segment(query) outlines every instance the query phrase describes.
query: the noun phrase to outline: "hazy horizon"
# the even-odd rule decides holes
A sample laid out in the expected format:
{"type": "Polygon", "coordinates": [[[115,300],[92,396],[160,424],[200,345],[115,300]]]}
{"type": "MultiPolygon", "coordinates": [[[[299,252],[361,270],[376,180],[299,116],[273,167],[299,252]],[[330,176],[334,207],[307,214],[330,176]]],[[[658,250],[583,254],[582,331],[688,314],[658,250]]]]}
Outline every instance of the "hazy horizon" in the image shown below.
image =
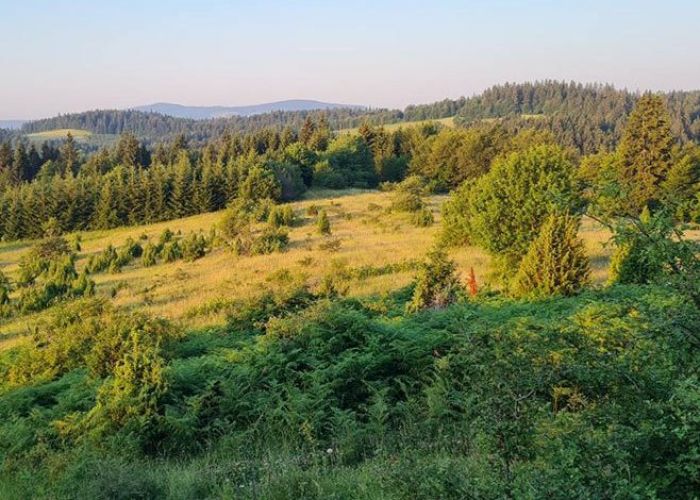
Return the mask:
{"type": "Polygon", "coordinates": [[[307,0],[292,6],[278,0],[252,4],[217,0],[138,3],[132,0],[96,5],[86,0],[24,3],[13,0],[0,0],[3,12],[0,22],[0,64],[4,71],[0,102],[0,120],[26,120],[94,109],[120,109],[165,102],[194,106],[238,106],[294,99],[394,108],[475,94],[495,84],[549,79],[609,83],[619,88],[662,91],[699,88],[700,76],[700,40],[695,31],[695,20],[700,17],[700,3],[687,0],[609,2],[594,0],[585,5],[566,1],[437,1],[428,6],[416,1],[356,2],[352,5],[307,0]]]}

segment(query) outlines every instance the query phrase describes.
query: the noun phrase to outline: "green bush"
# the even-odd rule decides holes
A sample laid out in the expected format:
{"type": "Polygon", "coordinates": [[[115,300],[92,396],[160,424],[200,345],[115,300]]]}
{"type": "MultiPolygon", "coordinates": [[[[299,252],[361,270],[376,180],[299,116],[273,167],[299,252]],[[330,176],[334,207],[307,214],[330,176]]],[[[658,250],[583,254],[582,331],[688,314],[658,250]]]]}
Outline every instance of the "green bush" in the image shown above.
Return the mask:
{"type": "MultiPolygon", "coordinates": [[[[543,223],[551,213],[576,212],[580,202],[580,192],[575,176],[575,171],[564,150],[555,146],[536,146],[524,152],[515,153],[496,161],[489,172],[475,181],[471,188],[458,190],[453,196],[467,199],[454,204],[466,208],[461,216],[453,211],[450,217],[446,217],[446,224],[458,224],[459,228],[468,227],[470,240],[498,258],[503,270],[511,269],[516,266],[527,251],[543,223]],[[467,218],[464,223],[459,222],[460,217],[467,218]]],[[[460,233],[459,229],[448,227],[448,231],[460,233]]]]}
{"type": "Polygon", "coordinates": [[[319,213],[317,223],[317,229],[320,234],[326,236],[331,234],[331,226],[330,221],[327,214],[325,210],[321,210],[319,213]]]}
{"type": "Polygon", "coordinates": [[[143,266],[148,267],[155,265],[160,255],[161,249],[159,245],[154,244],[149,241],[143,248],[143,252],[141,257],[141,261],[143,266]]]}
{"type": "Polygon", "coordinates": [[[463,295],[464,289],[457,276],[455,263],[448,258],[444,249],[437,247],[428,253],[426,261],[420,266],[416,280],[413,296],[407,307],[407,311],[414,312],[426,309],[441,309],[457,301],[463,295]]]}
{"type": "Polygon", "coordinates": [[[578,236],[580,222],[578,218],[567,215],[550,215],[541,227],[538,235],[532,242],[513,279],[512,292],[516,297],[543,297],[555,295],[572,295],[578,293],[590,280],[590,269],[585,246],[578,236]]]}
{"type": "Polygon", "coordinates": [[[417,212],[424,208],[425,205],[422,199],[424,192],[423,181],[417,176],[411,176],[406,179],[397,185],[394,192],[393,200],[391,206],[393,210],[405,212],[417,212]]]}
{"type": "Polygon", "coordinates": [[[207,239],[200,233],[192,233],[182,240],[182,256],[185,261],[191,262],[205,256],[207,251],[207,239]]]}
{"type": "Polygon", "coordinates": [[[411,217],[411,221],[414,226],[419,227],[427,227],[431,226],[434,222],[434,217],[431,210],[427,207],[423,207],[423,208],[413,213],[411,217]]]}
{"type": "Polygon", "coordinates": [[[161,253],[164,262],[169,263],[173,262],[182,258],[183,256],[182,249],[180,244],[178,240],[171,240],[163,246],[161,253]]]}
{"type": "Polygon", "coordinates": [[[296,217],[293,208],[289,205],[284,205],[282,206],[277,206],[273,207],[269,214],[267,221],[270,226],[279,228],[283,226],[292,227],[296,221],[296,217]]]}
{"type": "Polygon", "coordinates": [[[289,239],[288,232],[280,228],[276,228],[267,226],[258,236],[254,238],[250,251],[253,255],[268,254],[285,250],[289,243],[289,239]]]}

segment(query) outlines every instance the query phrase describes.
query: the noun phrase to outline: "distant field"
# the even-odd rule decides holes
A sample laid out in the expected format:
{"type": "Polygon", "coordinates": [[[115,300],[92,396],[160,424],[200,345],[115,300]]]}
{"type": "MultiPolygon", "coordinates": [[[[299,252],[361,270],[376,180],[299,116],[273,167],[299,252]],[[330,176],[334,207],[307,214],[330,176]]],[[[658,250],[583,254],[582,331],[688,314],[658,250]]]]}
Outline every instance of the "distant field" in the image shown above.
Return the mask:
{"type": "MultiPolygon", "coordinates": [[[[438,123],[448,127],[454,127],[454,117],[430,120],[425,120],[401,122],[383,125],[382,126],[385,130],[392,131],[401,128],[406,128],[418,126],[430,123],[438,123]]],[[[353,128],[341,129],[336,132],[342,134],[354,134],[358,132],[358,127],[353,128]]]]}
{"type": "MultiPolygon", "coordinates": [[[[414,228],[406,214],[386,213],[392,198],[391,193],[354,190],[310,192],[306,200],[292,204],[301,223],[290,230],[290,246],[286,252],[262,256],[238,257],[223,245],[193,263],[181,261],[144,268],[138,260],[117,274],[103,273],[93,275],[98,295],[109,296],[115,293],[115,304],[182,321],[186,327],[220,324],[224,319],[220,305],[232,300],[258,293],[274,273],[283,270],[304,275],[310,283],[318,283],[325,275],[334,275],[343,270],[419,261],[432,245],[440,228],[440,207],[446,196],[432,196],[428,202],[437,222],[430,228],[414,228]],[[332,237],[341,240],[337,252],[319,248],[326,238],[316,233],[316,216],[307,215],[306,210],[312,204],[326,209],[332,224],[332,237]]],[[[218,212],[150,225],[82,233],[82,246],[77,267],[83,267],[89,256],[102,250],[110,244],[121,247],[129,236],[137,241],[142,235],[155,240],[166,227],[175,232],[208,231],[220,222],[223,213],[218,212]]],[[[410,284],[416,271],[409,267],[402,270],[392,270],[383,274],[348,280],[348,294],[358,297],[386,292],[410,284]]],[[[606,278],[609,249],[602,246],[609,236],[591,221],[585,221],[581,233],[591,256],[594,280],[599,284],[606,278]]],[[[489,257],[478,247],[462,247],[451,252],[464,279],[472,266],[481,286],[489,283],[489,257]]],[[[23,340],[39,316],[34,314],[0,325],[0,350],[23,340]]],[[[0,243],[0,267],[12,277],[17,274],[19,259],[30,249],[32,242],[0,243]]]]}
{"type": "Polygon", "coordinates": [[[57,129],[29,134],[26,136],[31,140],[49,140],[64,139],[69,132],[76,140],[84,140],[89,138],[93,135],[90,131],[78,129],[57,129]]]}

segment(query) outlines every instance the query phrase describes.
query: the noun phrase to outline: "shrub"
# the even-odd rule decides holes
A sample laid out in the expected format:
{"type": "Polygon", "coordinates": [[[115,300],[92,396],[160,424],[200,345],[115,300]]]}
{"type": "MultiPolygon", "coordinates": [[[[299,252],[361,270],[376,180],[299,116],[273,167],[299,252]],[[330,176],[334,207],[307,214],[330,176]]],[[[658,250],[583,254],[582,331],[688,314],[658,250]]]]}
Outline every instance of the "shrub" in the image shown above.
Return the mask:
{"type": "Polygon", "coordinates": [[[92,255],[88,260],[86,268],[91,273],[99,273],[108,270],[113,262],[117,259],[117,251],[110,243],[103,251],[96,255],[92,255]]]}
{"type": "Polygon", "coordinates": [[[161,247],[172,240],[174,237],[174,233],[168,228],[167,228],[160,234],[158,244],[161,247]]]}
{"type": "Polygon", "coordinates": [[[590,270],[584,244],[578,237],[579,219],[568,215],[550,215],[541,228],[538,236],[531,244],[526,255],[521,262],[513,283],[512,292],[516,297],[538,297],[556,295],[570,296],[576,293],[589,282],[590,270]]]}
{"type": "Polygon", "coordinates": [[[289,243],[289,239],[288,232],[282,229],[268,226],[254,240],[250,249],[250,252],[255,255],[264,254],[268,254],[285,250],[289,243]]]}
{"type": "Polygon", "coordinates": [[[169,342],[180,337],[180,332],[163,320],[152,319],[134,312],[121,312],[111,307],[107,301],[100,299],[84,299],[77,302],[60,306],[47,318],[42,321],[32,337],[32,344],[22,349],[19,355],[23,362],[14,364],[8,376],[12,384],[23,383],[34,380],[50,380],[79,367],[86,367],[91,375],[102,378],[110,375],[129,348],[129,342],[132,332],[141,334],[142,342],[154,346],[169,342]]]}
{"type": "Polygon", "coordinates": [[[417,227],[427,227],[431,226],[434,222],[434,217],[431,210],[427,207],[424,207],[419,210],[413,213],[411,217],[412,224],[417,227]]]}
{"type": "Polygon", "coordinates": [[[143,266],[148,267],[155,265],[160,254],[161,249],[158,245],[148,242],[143,248],[143,252],[141,258],[143,266]]]}
{"type": "Polygon", "coordinates": [[[325,210],[321,210],[318,217],[317,224],[317,229],[320,235],[331,235],[331,227],[329,219],[325,210]]]}
{"type": "Polygon", "coordinates": [[[255,166],[249,170],[246,177],[241,184],[239,188],[239,198],[246,201],[257,201],[265,199],[280,200],[282,195],[282,187],[274,172],[270,169],[262,166],[255,166]]]}
{"type": "Polygon", "coordinates": [[[424,190],[422,180],[417,176],[410,176],[396,186],[393,199],[391,206],[392,210],[407,212],[416,212],[424,208],[424,204],[422,197],[424,190]]]}
{"type": "Polygon", "coordinates": [[[182,241],[182,255],[183,259],[190,262],[205,256],[207,251],[207,242],[203,234],[193,232],[182,241]]]}
{"type": "Polygon", "coordinates": [[[428,253],[426,260],[419,269],[411,302],[407,306],[407,311],[414,312],[426,309],[439,309],[457,301],[459,297],[463,295],[464,289],[456,273],[456,264],[448,258],[444,249],[437,247],[428,253]]]}
{"type": "Polygon", "coordinates": [[[295,221],[295,216],[293,208],[289,205],[285,205],[283,206],[277,206],[273,207],[269,214],[267,221],[270,226],[275,227],[279,227],[286,226],[290,227],[294,225],[295,221]]]}
{"type": "Polygon", "coordinates": [[[75,268],[75,255],[66,255],[49,261],[41,266],[44,270],[37,276],[30,286],[23,288],[17,304],[19,310],[23,313],[40,311],[56,303],[66,299],[79,297],[94,293],[94,283],[88,279],[84,272],[79,276],[75,268]]]}
{"type": "Polygon", "coordinates": [[[7,276],[0,270],[0,306],[3,306],[9,303],[10,299],[10,293],[12,290],[11,284],[7,276]]]}
{"type": "Polygon", "coordinates": [[[180,245],[177,240],[172,240],[164,245],[161,253],[163,260],[167,263],[173,262],[182,258],[182,250],[180,245]]]}
{"type": "MultiPolygon", "coordinates": [[[[475,182],[473,187],[467,190],[458,190],[453,196],[467,198],[458,204],[466,209],[462,216],[468,219],[460,226],[468,226],[469,238],[497,258],[503,269],[511,269],[516,266],[527,251],[532,240],[537,236],[539,228],[551,213],[575,212],[579,208],[580,192],[575,179],[573,167],[564,150],[555,146],[536,146],[524,152],[515,153],[496,161],[490,171],[475,182]]],[[[446,224],[455,224],[461,217],[454,213],[446,219],[446,224]]]]}
{"type": "Polygon", "coordinates": [[[332,252],[336,252],[340,250],[343,241],[339,238],[329,238],[322,241],[319,245],[319,249],[325,251],[332,252]]]}

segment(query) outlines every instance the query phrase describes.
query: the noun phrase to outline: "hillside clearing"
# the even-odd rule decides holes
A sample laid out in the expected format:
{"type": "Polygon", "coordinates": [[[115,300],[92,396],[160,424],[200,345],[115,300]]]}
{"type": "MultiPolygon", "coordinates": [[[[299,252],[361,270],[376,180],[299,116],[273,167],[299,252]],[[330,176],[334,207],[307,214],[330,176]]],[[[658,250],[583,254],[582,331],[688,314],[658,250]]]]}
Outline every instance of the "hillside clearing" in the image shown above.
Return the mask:
{"type": "MultiPolygon", "coordinates": [[[[248,297],[259,292],[277,272],[285,270],[295,275],[302,275],[311,283],[318,283],[326,276],[363,268],[365,273],[346,282],[348,295],[355,296],[381,294],[409,284],[415,273],[415,265],[432,245],[440,230],[440,207],[446,196],[432,196],[428,203],[437,223],[427,228],[413,227],[407,214],[387,213],[392,194],[373,191],[352,190],[348,191],[311,191],[303,201],[291,204],[301,222],[290,230],[290,246],[286,252],[249,257],[235,256],[226,246],[219,246],[204,257],[193,262],[176,261],[143,268],[138,260],[118,273],[101,273],[93,275],[98,295],[113,296],[117,305],[182,321],[186,327],[220,324],[224,319],[225,306],[234,298],[248,297]],[[326,209],[332,225],[332,237],[317,235],[314,216],[306,214],[311,205],[326,209]],[[329,238],[341,241],[337,251],[320,249],[320,245],[329,238]]],[[[167,227],[174,232],[208,231],[220,222],[222,211],[154,224],[80,233],[82,240],[77,268],[83,267],[90,255],[97,254],[111,244],[119,248],[129,237],[135,240],[156,239],[167,227]]],[[[610,250],[602,245],[609,239],[607,233],[590,221],[585,221],[581,232],[591,258],[594,282],[599,284],[605,281],[610,250]]],[[[489,285],[489,257],[478,247],[463,247],[450,251],[464,279],[472,266],[480,286],[489,285]]],[[[8,321],[1,326],[0,349],[15,345],[45,312],[8,321]]],[[[0,265],[12,278],[18,272],[20,259],[31,247],[32,241],[0,243],[0,265]]]]}

